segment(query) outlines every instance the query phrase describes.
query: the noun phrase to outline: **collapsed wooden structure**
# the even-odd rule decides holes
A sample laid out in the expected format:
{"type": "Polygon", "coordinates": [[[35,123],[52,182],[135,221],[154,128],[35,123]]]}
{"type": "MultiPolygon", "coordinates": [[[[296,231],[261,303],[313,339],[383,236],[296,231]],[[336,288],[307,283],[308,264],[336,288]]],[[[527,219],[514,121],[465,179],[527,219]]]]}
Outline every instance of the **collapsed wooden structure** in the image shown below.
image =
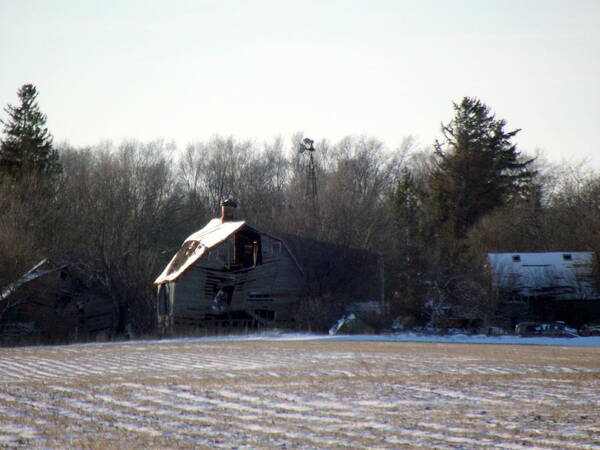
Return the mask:
{"type": "Polygon", "coordinates": [[[107,337],[114,335],[117,323],[117,311],[113,302],[107,296],[103,296],[83,285],[73,272],[77,272],[75,267],[68,264],[55,264],[45,258],[16,280],[0,289],[0,312],[5,313],[0,315],[0,337],[27,337],[67,339],[107,337]]]}
{"type": "Polygon", "coordinates": [[[363,250],[341,248],[313,240],[291,236],[279,237],[257,229],[244,221],[234,219],[235,203],[229,200],[222,203],[222,217],[213,219],[203,228],[189,236],[155,281],[158,296],[157,309],[159,328],[166,334],[186,328],[249,328],[263,326],[287,327],[293,325],[300,300],[308,295],[321,295],[344,291],[348,301],[367,300],[380,300],[382,296],[382,263],[378,256],[363,250]]]}

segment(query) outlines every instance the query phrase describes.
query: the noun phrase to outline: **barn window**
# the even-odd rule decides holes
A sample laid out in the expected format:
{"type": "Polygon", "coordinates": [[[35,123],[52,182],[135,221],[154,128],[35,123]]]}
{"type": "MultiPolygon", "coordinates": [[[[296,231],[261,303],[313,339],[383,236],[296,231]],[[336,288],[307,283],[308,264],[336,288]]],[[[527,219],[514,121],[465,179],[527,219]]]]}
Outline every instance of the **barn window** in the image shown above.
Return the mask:
{"type": "Polygon", "coordinates": [[[562,255],[563,259],[563,260],[567,261],[571,261],[572,259],[572,255],[570,254],[564,254],[562,255]]]}
{"type": "Polygon", "coordinates": [[[281,242],[273,242],[272,246],[272,250],[273,256],[279,256],[281,253],[281,242]]]}
{"type": "Polygon", "coordinates": [[[246,228],[235,234],[234,243],[233,264],[239,268],[250,268],[262,264],[261,238],[260,234],[248,228],[246,228]]]}
{"type": "Polygon", "coordinates": [[[513,262],[520,262],[521,260],[521,259],[520,255],[513,255],[512,258],[513,262]]]}

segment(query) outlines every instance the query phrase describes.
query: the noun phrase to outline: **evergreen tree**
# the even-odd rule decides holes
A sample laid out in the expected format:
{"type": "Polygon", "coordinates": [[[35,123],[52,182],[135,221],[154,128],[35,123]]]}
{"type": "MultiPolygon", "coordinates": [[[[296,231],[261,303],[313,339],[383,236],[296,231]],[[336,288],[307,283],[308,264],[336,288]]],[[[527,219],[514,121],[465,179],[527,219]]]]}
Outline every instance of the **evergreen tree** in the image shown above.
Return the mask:
{"type": "Polygon", "coordinates": [[[403,244],[402,246],[407,250],[413,246],[413,241],[415,241],[419,223],[420,215],[420,206],[422,194],[419,191],[412,174],[407,168],[402,168],[400,176],[393,197],[394,212],[397,228],[400,235],[399,238],[403,244]]]}
{"type": "Polygon", "coordinates": [[[395,314],[418,316],[422,307],[424,292],[423,288],[424,258],[424,245],[423,238],[424,234],[423,205],[423,195],[413,175],[409,169],[404,167],[401,171],[392,199],[395,222],[394,245],[393,257],[388,261],[387,270],[393,273],[393,290],[395,294],[391,305],[395,314]]]}
{"type": "Polygon", "coordinates": [[[526,195],[535,174],[529,167],[533,160],[524,160],[521,156],[512,140],[520,130],[505,131],[506,121],[497,120],[488,107],[478,99],[466,97],[458,104],[454,103],[455,116],[448,125],[442,125],[443,140],[434,144],[436,162],[430,178],[430,186],[434,203],[438,209],[439,219],[442,229],[448,232],[455,238],[462,238],[471,227],[482,217],[496,208],[507,204],[526,195]]]}
{"type": "Polygon", "coordinates": [[[37,175],[48,175],[53,176],[61,173],[61,167],[58,161],[58,152],[53,148],[51,135],[46,127],[46,115],[40,112],[37,100],[37,89],[31,84],[25,84],[17,92],[20,102],[18,106],[9,105],[4,109],[8,116],[8,121],[0,120],[4,127],[4,137],[1,141],[0,150],[0,171],[11,174],[16,177],[26,173],[33,173],[37,175]]]}

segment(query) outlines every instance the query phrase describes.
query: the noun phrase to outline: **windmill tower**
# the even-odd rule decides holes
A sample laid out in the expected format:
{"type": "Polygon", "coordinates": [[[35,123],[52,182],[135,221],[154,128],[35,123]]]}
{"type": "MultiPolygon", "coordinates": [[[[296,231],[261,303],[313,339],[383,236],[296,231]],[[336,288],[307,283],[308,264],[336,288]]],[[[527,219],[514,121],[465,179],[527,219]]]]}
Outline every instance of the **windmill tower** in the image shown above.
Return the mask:
{"type": "Polygon", "coordinates": [[[302,154],[306,152],[307,156],[306,176],[305,183],[305,200],[311,216],[315,219],[318,217],[318,203],[317,186],[315,165],[313,155],[315,149],[313,145],[314,141],[308,138],[304,138],[299,148],[299,153],[302,154]]]}

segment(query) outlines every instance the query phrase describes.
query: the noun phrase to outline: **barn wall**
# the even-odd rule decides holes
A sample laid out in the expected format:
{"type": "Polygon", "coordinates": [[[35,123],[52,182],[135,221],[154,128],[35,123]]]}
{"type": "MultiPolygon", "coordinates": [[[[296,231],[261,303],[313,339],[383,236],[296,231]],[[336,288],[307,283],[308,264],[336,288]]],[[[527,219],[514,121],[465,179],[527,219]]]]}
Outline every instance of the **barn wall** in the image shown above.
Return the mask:
{"type": "Polygon", "coordinates": [[[169,290],[173,298],[173,313],[175,326],[200,326],[202,321],[218,314],[213,308],[213,299],[218,291],[228,286],[233,290],[229,307],[226,311],[243,311],[258,320],[263,319],[282,321],[290,321],[293,317],[293,308],[303,291],[303,276],[290,254],[282,242],[267,235],[261,235],[262,264],[252,267],[228,271],[224,269],[227,264],[226,257],[231,257],[231,244],[230,240],[214,248],[178,278],[174,289],[169,290]]]}
{"type": "Polygon", "coordinates": [[[194,325],[201,319],[206,312],[207,308],[201,303],[201,291],[206,279],[205,271],[194,265],[187,271],[174,283],[175,288],[170,291],[173,301],[173,314],[175,321],[175,325],[194,325]]]}
{"type": "Polygon", "coordinates": [[[303,237],[289,235],[285,235],[284,239],[305,272],[306,282],[311,296],[334,297],[345,303],[372,301],[378,301],[383,299],[383,274],[380,256],[369,251],[340,246],[303,237]]]}
{"type": "Polygon", "coordinates": [[[273,311],[277,320],[287,321],[293,318],[293,306],[298,301],[304,290],[304,280],[302,274],[289,253],[281,241],[274,239],[264,234],[261,238],[263,251],[263,264],[247,273],[243,288],[238,297],[239,304],[247,310],[254,311],[273,311]]]}

